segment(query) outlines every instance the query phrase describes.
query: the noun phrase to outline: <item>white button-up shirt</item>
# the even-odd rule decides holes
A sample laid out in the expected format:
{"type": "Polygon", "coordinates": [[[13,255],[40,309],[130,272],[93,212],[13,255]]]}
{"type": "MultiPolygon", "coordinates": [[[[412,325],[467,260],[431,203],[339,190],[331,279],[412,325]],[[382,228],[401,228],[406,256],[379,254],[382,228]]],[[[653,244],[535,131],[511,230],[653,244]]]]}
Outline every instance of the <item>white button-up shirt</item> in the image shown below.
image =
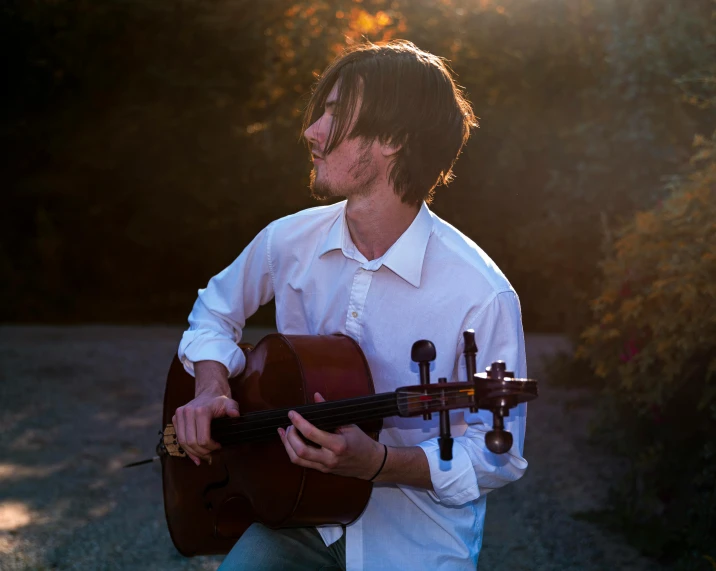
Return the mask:
{"type": "MultiPolygon", "coordinates": [[[[275,297],[277,329],[283,334],[347,334],[359,343],[370,365],[376,392],[392,391],[401,386],[419,384],[418,367],[410,359],[412,343],[427,338],[436,346],[437,357],[431,366],[431,381],[444,377],[451,381],[466,380],[462,332],[472,327],[476,334],[478,371],[500,359],[519,377],[526,377],[525,350],[518,297],[501,271],[475,243],[435,215],[424,203],[411,225],[381,258],[369,261],[355,247],[345,222],[345,202],[309,209],[275,221],[258,234],[235,261],[200,290],[178,353],[187,370],[193,374],[193,361],[214,360],[223,363],[233,377],[243,371],[245,356],[237,346],[247,317],[275,297]]],[[[511,451],[500,456],[487,451],[483,437],[492,427],[492,414],[483,410],[473,414],[466,410],[452,411],[453,461],[440,461],[438,445],[439,419],[393,417],[385,419],[380,441],[390,446],[420,446],[427,456],[434,491],[401,485],[377,483],[363,515],[346,529],[346,562],[348,570],[475,570],[481,545],[487,492],[521,478],[528,465],[522,456],[527,404],[520,404],[505,420],[505,427],[515,438],[511,451]]],[[[317,528],[328,546],[344,533],[339,525],[317,528]]]]}

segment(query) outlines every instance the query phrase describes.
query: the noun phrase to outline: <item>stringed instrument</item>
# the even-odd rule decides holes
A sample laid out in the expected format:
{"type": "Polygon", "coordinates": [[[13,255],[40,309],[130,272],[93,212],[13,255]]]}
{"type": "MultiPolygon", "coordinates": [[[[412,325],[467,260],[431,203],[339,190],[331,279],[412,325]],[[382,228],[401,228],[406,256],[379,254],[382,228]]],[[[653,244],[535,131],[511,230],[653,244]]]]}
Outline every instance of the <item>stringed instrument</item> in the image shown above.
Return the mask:
{"type": "Polygon", "coordinates": [[[277,427],[289,427],[288,411],[294,410],[320,429],[328,431],[354,423],[377,441],[383,418],[440,415],[440,449],[443,460],[452,459],[449,410],[463,408],[492,410],[494,427],[486,436],[486,446],[495,453],[506,453],[512,446],[512,435],[504,429],[503,419],[516,404],[537,398],[537,381],[514,378],[502,362],[493,363],[486,373],[475,374],[476,353],[473,330],[464,332],[468,382],[430,382],[429,365],[436,357],[433,343],[422,339],[413,345],[411,358],[419,364],[421,385],[403,387],[393,392],[375,394],[371,373],[362,351],[354,340],[344,335],[306,336],[270,334],[246,352],[246,368],[240,376],[229,380],[232,396],[240,405],[241,417],[213,419],[210,436],[223,447],[212,454],[212,462],[196,466],[179,446],[171,420],[177,408],[194,399],[194,378],[186,372],[176,355],[169,370],[163,406],[164,429],[157,450],[162,466],[165,514],[173,543],[184,556],[228,553],[235,542],[254,521],[272,528],[339,524],[348,525],[360,516],[372,494],[372,481],[327,474],[292,464],[277,434],[277,427]],[[322,393],[327,402],[312,403],[314,392],[322,393]]]}

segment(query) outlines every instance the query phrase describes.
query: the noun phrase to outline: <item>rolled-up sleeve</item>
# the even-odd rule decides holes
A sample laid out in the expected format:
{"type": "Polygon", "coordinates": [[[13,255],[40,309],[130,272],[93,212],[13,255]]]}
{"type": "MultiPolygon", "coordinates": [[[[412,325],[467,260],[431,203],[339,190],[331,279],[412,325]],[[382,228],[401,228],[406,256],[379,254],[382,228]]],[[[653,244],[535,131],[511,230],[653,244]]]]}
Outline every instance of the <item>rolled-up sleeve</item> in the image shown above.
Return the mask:
{"type": "Polygon", "coordinates": [[[245,355],[238,346],[246,320],[262,305],[269,302],[274,297],[273,272],[271,261],[271,244],[272,226],[270,225],[259,233],[232,264],[211,279],[205,289],[200,289],[195,303],[189,316],[189,329],[183,334],[178,351],[178,355],[186,370],[193,375],[195,362],[206,360],[218,361],[228,369],[230,377],[238,375],[245,367],[245,355]]]}
{"type": "MultiPolygon", "coordinates": [[[[525,402],[510,410],[510,415],[504,419],[505,429],[513,435],[513,446],[506,454],[496,454],[489,451],[485,444],[485,436],[492,428],[492,412],[483,410],[474,413],[464,410],[464,418],[468,425],[464,435],[454,438],[452,461],[441,461],[439,452],[438,439],[434,438],[418,444],[425,453],[428,460],[434,491],[428,491],[434,500],[447,505],[459,505],[476,499],[492,490],[519,479],[526,471],[527,463],[523,456],[527,406],[525,402]]],[[[514,371],[516,377],[526,377],[526,359],[519,301],[514,291],[506,291],[496,295],[493,300],[468,323],[467,327],[475,330],[478,351],[477,370],[482,371],[494,361],[501,360],[505,362],[508,370],[514,371]]],[[[457,354],[458,363],[455,381],[467,379],[461,344],[457,354]]]]}

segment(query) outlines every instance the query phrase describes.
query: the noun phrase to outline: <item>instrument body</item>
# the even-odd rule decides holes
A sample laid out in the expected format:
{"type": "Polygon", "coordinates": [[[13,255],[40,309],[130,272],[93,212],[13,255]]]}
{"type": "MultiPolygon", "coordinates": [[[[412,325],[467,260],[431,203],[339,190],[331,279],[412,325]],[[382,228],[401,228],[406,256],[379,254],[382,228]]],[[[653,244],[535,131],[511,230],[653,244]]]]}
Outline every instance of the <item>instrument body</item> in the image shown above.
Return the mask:
{"type": "MultiPolygon", "coordinates": [[[[372,482],[323,473],[292,464],[279,438],[271,438],[226,446],[212,455],[212,462],[196,466],[187,458],[162,455],[162,464],[165,512],[171,537],[178,550],[185,556],[228,552],[239,537],[253,522],[259,521],[270,527],[293,527],[323,524],[348,524],[360,516],[368,501],[372,488],[372,482]]],[[[242,417],[263,411],[293,408],[312,403],[315,391],[321,393],[328,402],[374,394],[373,381],[365,357],[355,341],[344,335],[314,336],[288,336],[273,334],[264,338],[247,355],[246,367],[242,375],[230,380],[232,396],[239,404],[242,417]]],[[[170,425],[176,409],[194,399],[194,380],[175,357],[170,369],[165,392],[163,415],[164,426],[170,425]]],[[[376,440],[383,420],[375,419],[358,425],[376,440]]]]}
{"type": "Polygon", "coordinates": [[[448,411],[462,408],[490,410],[493,414],[493,429],[485,434],[485,446],[497,455],[510,451],[513,436],[504,429],[503,419],[515,405],[538,397],[536,380],[515,378],[501,361],[494,362],[484,373],[475,373],[474,331],[464,331],[468,382],[449,382],[444,378],[430,384],[428,363],[436,358],[433,343],[423,340],[414,342],[411,357],[420,364],[420,385],[404,386],[393,392],[375,394],[369,366],[358,344],[346,335],[306,336],[270,334],[248,352],[244,374],[229,380],[233,398],[238,401],[241,414],[235,418],[218,418],[211,421],[211,436],[223,447],[212,455],[212,462],[197,466],[187,457],[176,439],[172,418],[177,408],[194,399],[195,383],[175,356],[168,375],[163,410],[164,432],[157,450],[162,462],[165,511],[170,534],[177,549],[185,556],[226,553],[250,525],[257,521],[273,528],[352,523],[363,512],[372,492],[372,482],[324,473],[292,464],[277,433],[277,428],[289,426],[288,412],[293,409],[321,430],[330,431],[344,425],[355,424],[377,441],[383,418],[393,416],[429,418],[432,413],[440,414],[440,457],[447,461],[453,457],[448,411]],[[313,403],[313,394],[320,392],[327,402],[313,403]]]}

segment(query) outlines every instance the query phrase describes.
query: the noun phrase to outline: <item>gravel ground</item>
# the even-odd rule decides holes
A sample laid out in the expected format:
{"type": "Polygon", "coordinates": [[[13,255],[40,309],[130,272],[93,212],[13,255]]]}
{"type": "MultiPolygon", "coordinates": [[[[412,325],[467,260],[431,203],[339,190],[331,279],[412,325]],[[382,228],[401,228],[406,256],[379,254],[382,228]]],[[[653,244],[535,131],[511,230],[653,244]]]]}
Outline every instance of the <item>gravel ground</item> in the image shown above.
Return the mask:
{"type": "MultiPolygon", "coordinates": [[[[36,327],[2,326],[0,334],[0,570],[86,569],[90,570],[171,569],[214,570],[221,559],[214,557],[184,558],[173,548],[164,521],[159,467],[155,465],[123,470],[123,465],[152,455],[157,438],[166,370],[172,358],[181,330],[168,327],[36,327]]],[[[613,460],[589,446],[586,427],[590,417],[589,392],[551,388],[542,381],[540,399],[530,404],[525,455],[531,466],[522,480],[489,495],[483,551],[480,557],[480,571],[657,570],[659,565],[638,555],[619,539],[571,516],[576,512],[596,508],[604,501],[609,479],[615,471],[613,460]]],[[[558,336],[527,335],[527,350],[531,374],[537,377],[542,356],[567,347],[558,336]]],[[[257,341],[266,331],[247,331],[247,340],[257,341]]]]}

